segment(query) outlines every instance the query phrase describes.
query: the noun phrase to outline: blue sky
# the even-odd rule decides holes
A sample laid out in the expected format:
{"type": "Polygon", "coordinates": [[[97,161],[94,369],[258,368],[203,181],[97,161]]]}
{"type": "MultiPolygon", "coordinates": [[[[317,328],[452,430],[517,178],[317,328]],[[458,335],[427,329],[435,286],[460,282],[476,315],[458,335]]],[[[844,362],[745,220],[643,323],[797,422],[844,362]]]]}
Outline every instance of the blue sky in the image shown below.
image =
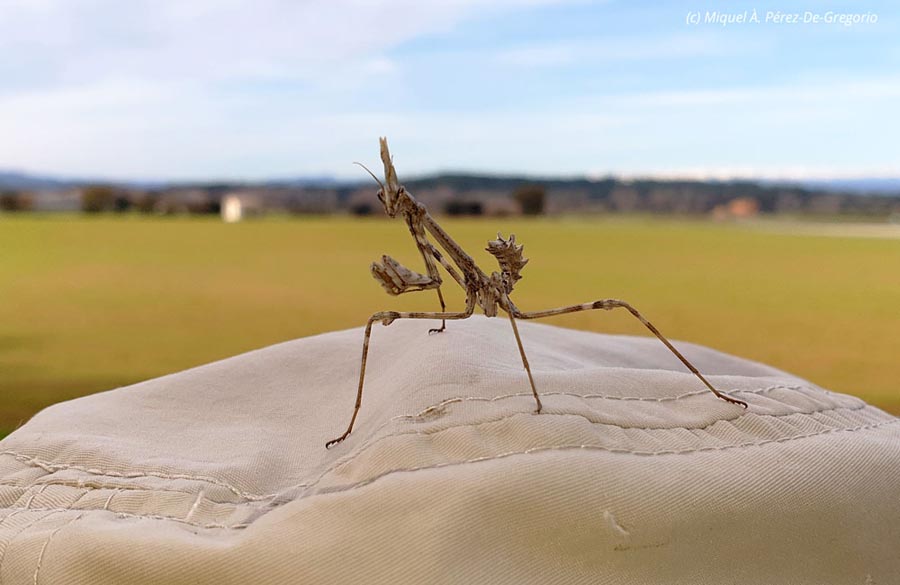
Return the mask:
{"type": "Polygon", "coordinates": [[[353,160],[377,164],[377,136],[388,135],[401,176],[445,170],[567,175],[820,178],[900,175],[900,6],[887,2],[601,2],[534,0],[363,1],[128,1],[0,0],[0,168],[74,176],[153,179],[248,179],[312,175],[359,176],[353,160]],[[867,15],[859,24],[766,22],[768,13],[828,16],[828,12],[867,15]],[[708,13],[735,15],[756,9],[760,23],[722,24],[704,22],[708,13]],[[697,12],[700,24],[687,22],[697,12]]]}

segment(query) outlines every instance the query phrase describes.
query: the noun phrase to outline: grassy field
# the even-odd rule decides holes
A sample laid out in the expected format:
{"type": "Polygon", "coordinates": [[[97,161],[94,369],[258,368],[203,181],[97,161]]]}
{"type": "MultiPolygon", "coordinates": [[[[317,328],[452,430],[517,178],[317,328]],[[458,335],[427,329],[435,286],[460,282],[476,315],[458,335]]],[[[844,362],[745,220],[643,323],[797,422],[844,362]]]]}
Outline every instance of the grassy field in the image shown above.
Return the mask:
{"type": "MultiPolygon", "coordinates": [[[[368,264],[385,252],[414,268],[421,266],[404,225],[379,219],[318,218],[298,219],[276,218],[227,226],[214,219],[56,216],[0,217],[0,437],[51,403],[165,374],[284,340],[337,329],[361,326],[372,312],[385,308],[436,309],[433,292],[390,299],[369,275],[368,264]]],[[[611,296],[630,300],[671,337],[693,341],[780,367],[835,390],[856,394],[896,414],[900,407],[900,240],[794,235],[700,222],[650,219],[517,219],[445,220],[445,227],[490,270],[496,265],[482,248],[498,229],[516,232],[531,260],[514,296],[522,309],[550,307],[611,296]]],[[[548,321],[560,325],[597,331],[645,334],[640,325],[624,314],[594,312],[565,316],[548,321]]],[[[453,291],[448,303],[460,307],[461,295],[453,291]]]]}

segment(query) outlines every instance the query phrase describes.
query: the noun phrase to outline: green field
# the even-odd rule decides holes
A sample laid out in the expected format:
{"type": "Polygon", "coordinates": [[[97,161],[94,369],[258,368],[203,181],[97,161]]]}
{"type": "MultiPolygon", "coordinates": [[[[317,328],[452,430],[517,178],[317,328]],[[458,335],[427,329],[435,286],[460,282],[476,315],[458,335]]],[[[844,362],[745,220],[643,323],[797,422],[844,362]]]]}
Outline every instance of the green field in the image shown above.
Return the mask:
{"type": "MultiPolygon", "coordinates": [[[[413,268],[421,266],[405,226],[395,220],[338,218],[268,219],[227,226],[214,219],[56,216],[0,216],[0,436],[54,402],[139,381],[292,338],[363,325],[372,312],[385,308],[436,309],[433,292],[389,298],[368,273],[369,262],[386,252],[413,268]]],[[[834,390],[856,394],[896,414],[900,408],[900,240],[802,236],[704,222],[649,219],[524,219],[444,220],[445,227],[490,271],[496,265],[483,248],[499,229],[516,233],[531,260],[514,296],[522,309],[544,308],[608,297],[628,299],[671,337],[688,340],[780,367],[834,390]]],[[[559,325],[606,332],[645,334],[640,325],[626,314],[594,312],[564,316],[548,321],[559,325]]],[[[448,288],[450,306],[461,306],[461,293],[448,288]]]]}

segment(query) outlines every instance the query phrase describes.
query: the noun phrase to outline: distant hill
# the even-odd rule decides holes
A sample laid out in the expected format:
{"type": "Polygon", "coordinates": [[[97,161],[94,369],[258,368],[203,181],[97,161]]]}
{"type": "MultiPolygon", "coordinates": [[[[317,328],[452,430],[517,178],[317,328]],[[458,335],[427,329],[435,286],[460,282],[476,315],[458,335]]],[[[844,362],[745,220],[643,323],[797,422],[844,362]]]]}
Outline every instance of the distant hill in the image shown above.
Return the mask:
{"type": "Polygon", "coordinates": [[[71,188],[77,183],[60,179],[49,177],[10,171],[0,171],[0,189],[17,190],[61,190],[71,188]]]}
{"type": "MultiPolygon", "coordinates": [[[[108,179],[86,178],[65,178],[14,171],[0,171],[0,190],[38,190],[42,191],[65,190],[90,184],[110,184],[135,189],[153,190],[174,187],[205,187],[211,185],[233,186],[339,188],[357,187],[369,183],[364,179],[349,181],[337,179],[329,175],[322,175],[287,178],[279,178],[257,181],[150,181],[128,180],[113,181],[108,179]]],[[[634,183],[610,176],[596,181],[582,177],[534,177],[510,175],[469,174],[460,172],[435,174],[408,178],[404,181],[410,188],[443,185],[459,189],[498,188],[513,188],[522,184],[538,182],[553,188],[582,188],[600,183],[634,183]]],[[[754,180],[738,179],[731,181],[692,181],[655,179],[648,177],[635,182],[659,185],[710,184],[725,184],[734,183],[772,187],[785,186],[820,191],[831,191],[852,194],[873,194],[900,195],[900,177],[785,181],[765,179],[754,180]]]]}
{"type": "MultiPolygon", "coordinates": [[[[888,178],[793,182],[758,180],[705,181],[651,178],[627,179],[618,178],[552,177],[443,173],[428,176],[406,177],[403,182],[417,198],[432,209],[450,213],[506,214],[520,211],[519,205],[512,202],[516,192],[536,186],[544,193],[547,213],[629,213],[633,212],[728,215],[743,214],[790,214],[849,215],[885,218],[900,215],[900,179],[888,178]]],[[[317,176],[249,182],[161,182],[66,179],[16,172],[0,172],[0,207],[41,211],[76,211],[83,206],[82,186],[104,185],[109,195],[106,209],[126,210],[133,207],[159,213],[211,213],[220,208],[222,198],[229,193],[239,193],[258,202],[264,209],[278,209],[296,213],[328,213],[342,211],[363,214],[378,210],[373,206],[375,185],[368,176],[354,181],[341,181],[328,176],[317,176]]]]}
{"type": "MultiPolygon", "coordinates": [[[[315,176],[281,179],[271,179],[259,183],[266,186],[283,187],[309,187],[328,188],[344,186],[349,182],[339,180],[329,175],[320,175],[315,176]]],[[[359,181],[352,181],[353,185],[359,181]]]]}
{"type": "Polygon", "coordinates": [[[859,179],[840,179],[803,181],[803,185],[811,188],[865,194],[886,194],[895,195],[900,194],[900,178],[863,178],[859,179]]]}
{"type": "Polygon", "coordinates": [[[11,190],[64,190],[91,184],[106,184],[135,189],[161,189],[170,187],[205,186],[217,184],[236,186],[293,187],[314,187],[329,188],[359,183],[359,181],[341,181],[329,175],[262,180],[253,182],[231,181],[176,181],[116,180],[93,178],[65,178],[14,171],[0,170],[0,189],[11,190]]]}

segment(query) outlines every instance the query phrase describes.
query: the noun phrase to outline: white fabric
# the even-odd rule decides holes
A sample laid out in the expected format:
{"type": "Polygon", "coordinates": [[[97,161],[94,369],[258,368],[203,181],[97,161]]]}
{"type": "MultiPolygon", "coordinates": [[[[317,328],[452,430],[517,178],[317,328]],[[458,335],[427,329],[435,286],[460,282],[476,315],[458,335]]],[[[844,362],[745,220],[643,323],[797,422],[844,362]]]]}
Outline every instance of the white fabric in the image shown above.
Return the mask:
{"type": "Polygon", "coordinates": [[[354,402],[362,328],[289,342],[169,376],[50,407],[0,443],[0,583],[142,584],[147,583],[716,583],[900,583],[900,426],[895,418],[853,397],[833,393],[774,369],[686,343],[676,343],[716,386],[750,403],[747,411],[713,397],[656,339],[601,335],[527,323],[519,325],[546,411],[537,416],[508,320],[474,317],[429,337],[429,321],[402,321],[374,328],[363,408],[350,439],[327,451],[323,443],[343,432],[354,402]]]}

